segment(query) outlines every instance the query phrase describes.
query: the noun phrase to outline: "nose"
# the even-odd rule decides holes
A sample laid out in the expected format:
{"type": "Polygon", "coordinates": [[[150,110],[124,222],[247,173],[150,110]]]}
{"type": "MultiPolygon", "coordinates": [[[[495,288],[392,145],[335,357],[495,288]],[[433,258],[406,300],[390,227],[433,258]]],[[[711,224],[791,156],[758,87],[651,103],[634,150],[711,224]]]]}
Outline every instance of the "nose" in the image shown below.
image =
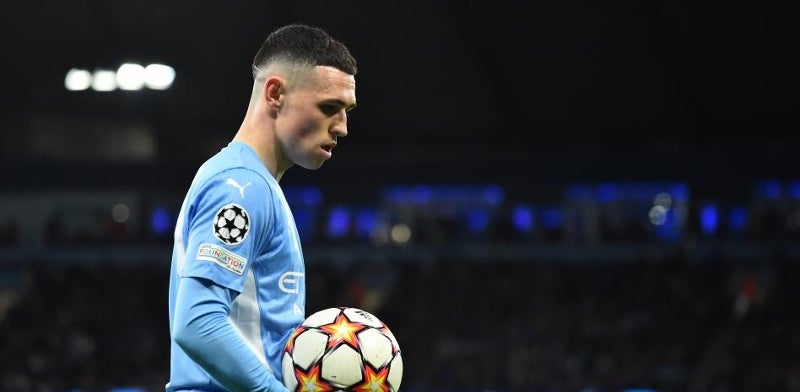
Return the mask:
{"type": "Polygon", "coordinates": [[[348,132],[347,127],[347,113],[345,110],[341,110],[338,115],[337,115],[331,128],[331,133],[338,137],[343,137],[347,136],[348,132]]]}

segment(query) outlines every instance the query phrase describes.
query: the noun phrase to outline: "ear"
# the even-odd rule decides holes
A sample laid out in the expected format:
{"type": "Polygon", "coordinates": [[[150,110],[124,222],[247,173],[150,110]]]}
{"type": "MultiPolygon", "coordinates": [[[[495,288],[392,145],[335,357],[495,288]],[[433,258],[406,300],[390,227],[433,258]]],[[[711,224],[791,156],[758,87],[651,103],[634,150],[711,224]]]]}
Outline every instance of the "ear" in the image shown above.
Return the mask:
{"type": "Polygon", "coordinates": [[[266,79],[263,90],[263,98],[267,104],[269,106],[275,110],[279,110],[282,104],[284,88],[284,82],[281,78],[272,76],[266,79]]]}

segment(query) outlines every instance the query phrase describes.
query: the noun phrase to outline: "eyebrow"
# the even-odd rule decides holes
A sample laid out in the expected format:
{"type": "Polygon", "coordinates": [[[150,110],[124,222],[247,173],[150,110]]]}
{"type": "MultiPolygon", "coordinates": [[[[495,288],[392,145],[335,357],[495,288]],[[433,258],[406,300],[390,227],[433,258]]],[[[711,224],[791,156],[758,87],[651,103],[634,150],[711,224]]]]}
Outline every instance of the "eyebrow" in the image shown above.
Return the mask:
{"type": "Polygon", "coordinates": [[[323,103],[334,103],[344,108],[348,112],[354,109],[357,105],[356,103],[350,104],[347,103],[339,99],[328,99],[323,101],[323,103]]]}

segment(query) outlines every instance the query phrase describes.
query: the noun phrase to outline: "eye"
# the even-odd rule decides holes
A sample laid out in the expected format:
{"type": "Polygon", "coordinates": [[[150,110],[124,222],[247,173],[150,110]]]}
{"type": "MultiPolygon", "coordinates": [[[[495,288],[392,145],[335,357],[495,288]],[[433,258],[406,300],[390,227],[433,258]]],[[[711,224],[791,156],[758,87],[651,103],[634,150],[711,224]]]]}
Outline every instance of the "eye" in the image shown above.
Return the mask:
{"type": "Polygon", "coordinates": [[[326,115],[328,116],[332,116],[336,115],[339,111],[340,110],[340,106],[335,104],[328,103],[324,103],[319,105],[320,110],[326,115]]]}

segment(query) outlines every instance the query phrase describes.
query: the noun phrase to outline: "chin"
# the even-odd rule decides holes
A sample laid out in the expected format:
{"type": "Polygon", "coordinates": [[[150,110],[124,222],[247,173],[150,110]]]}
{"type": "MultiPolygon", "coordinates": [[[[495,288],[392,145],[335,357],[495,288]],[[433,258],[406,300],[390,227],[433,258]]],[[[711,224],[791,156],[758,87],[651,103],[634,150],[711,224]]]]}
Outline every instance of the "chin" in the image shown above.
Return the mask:
{"type": "Polygon", "coordinates": [[[294,164],[309,170],[316,170],[320,168],[331,156],[320,153],[316,154],[307,154],[299,155],[295,157],[294,164]]]}
{"type": "Polygon", "coordinates": [[[324,163],[324,161],[319,161],[321,162],[306,162],[298,165],[306,169],[311,170],[316,170],[320,168],[321,168],[324,163]]]}

